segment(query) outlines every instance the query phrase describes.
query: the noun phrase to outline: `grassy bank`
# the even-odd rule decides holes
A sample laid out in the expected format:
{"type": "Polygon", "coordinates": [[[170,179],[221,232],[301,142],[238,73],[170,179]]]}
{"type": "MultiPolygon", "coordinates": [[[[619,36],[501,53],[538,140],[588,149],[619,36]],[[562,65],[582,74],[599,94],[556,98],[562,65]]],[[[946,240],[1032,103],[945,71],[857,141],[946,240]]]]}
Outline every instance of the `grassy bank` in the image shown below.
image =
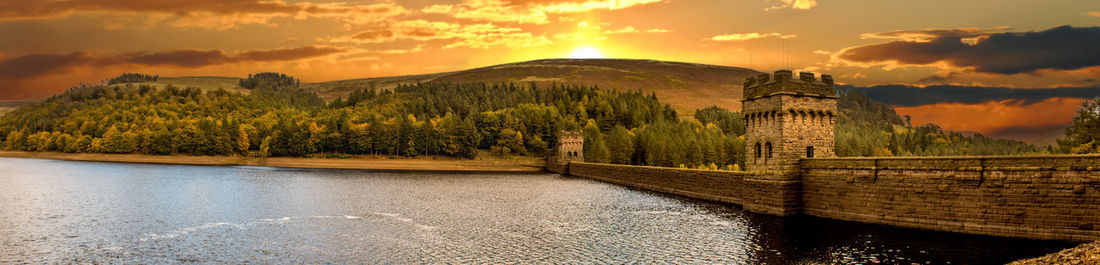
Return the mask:
{"type": "Polygon", "coordinates": [[[353,156],[349,158],[297,158],[285,157],[257,158],[234,156],[197,156],[177,155],[167,156],[132,154],[102,154],[38,152],[0,151],[0,157],[34,158],[81,161],[170,164],[193,165],[236,165],[323,169],[348,169],[378,171],[414,171],[437,172],[513,172],[518,173],[541,172],[545,163],[540,157],[516,157],[502,158],[492,157],[476,159],[458,159],[442,157],[410,158],[395,158],[376,156],[353,156]]]}

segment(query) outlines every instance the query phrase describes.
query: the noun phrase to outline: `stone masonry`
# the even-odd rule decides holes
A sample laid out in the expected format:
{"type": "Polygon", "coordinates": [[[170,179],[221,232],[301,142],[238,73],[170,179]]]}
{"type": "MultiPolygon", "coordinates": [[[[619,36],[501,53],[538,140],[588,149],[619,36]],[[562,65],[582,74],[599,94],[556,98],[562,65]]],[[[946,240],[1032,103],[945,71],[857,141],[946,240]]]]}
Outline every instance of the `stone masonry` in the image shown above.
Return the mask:
{"type": "Polygon", "coordinates": [[[800,79],[792,79],[792,72],[787,70],[776,71],[773,79],[766,74],[747,78],[744,85],[743,111],[746,122],[746,171],[768,171],[779,180],[796,179],[798,172],[798,162],[801,158],[814,157],[835,157],[834,142],[834,127],[837,108],[835,87],[830,76],[822,75],[823,82],[818,82],[812,73],[801,73],[800,79]]]}
{"type": "Polygon", "coordinates": [[[763,192],[745,208],[752,211],[785,216],[799,213],[799,160],[808,157],[835,157],[834,144],[834,126],[837,109],[836,92],[831,76],[822,75],[822,81],[818,81],[813,73],[801,73],[798,79],[794,79],[791,70],[780,70],[771,76],[763,74],[745,79],[744,86],[743,110],[746,123],[746,171],[758,173],[746,179],[746,184],[763,192]]]}
{"type": "Polygon", "coordinates": [[[580,131],[564,131],[559,135],[558,158],[559,161],[568,162],[584,162],[583,149],[584,142],[583,135],[580,131]]]}
{"type": "Polygon", "coordinates": [[[556,172],[683,196],[741,205],[746,211],[783,216],[802,214],[826,218],[913,228],[986,235],[1081,242],[1100,240],[1100,155],[868,158],[836,158],[833,144],[836,115],[836,93],[831,76],[822,75],[819,82],[811,73],[802,73],[796,81],[790,71],[782,70],[773,76],[763,75],[746,80],[743,106],[746,122],[746,155],[746,171],[715,171],[587,163],[583,163],[583,136],[576,133],[563,134],[558,156],[548,157],[547,169],[556,172]]]}

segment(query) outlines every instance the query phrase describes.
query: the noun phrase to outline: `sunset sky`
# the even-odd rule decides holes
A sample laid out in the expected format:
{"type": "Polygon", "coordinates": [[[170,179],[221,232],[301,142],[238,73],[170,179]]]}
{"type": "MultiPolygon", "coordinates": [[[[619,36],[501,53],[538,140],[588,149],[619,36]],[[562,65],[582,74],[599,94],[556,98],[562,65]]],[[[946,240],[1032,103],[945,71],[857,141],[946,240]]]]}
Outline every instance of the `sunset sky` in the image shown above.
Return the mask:
{"type": "Polygon", "coordinates": [[[1068,121],[1083,100],[1100,94],[1100,0],[915,1],[753,0],[474,0],[328,1],[181,0],[0,0],[0,100],[45,97],[82,82],[95,82],[129,71],[171,76],[188,75],[244,76],[251,72],[276,71],[291,74],[306,82],[436,72],[544,58],[575,57],[639,58],[746,67],[767,72],[783,68],[833,74],[840,83],[868,92],[875,99],[893,105],[916,123],[934,122],[948,129],[1027,140],[1056,131],[1068,121]]]}

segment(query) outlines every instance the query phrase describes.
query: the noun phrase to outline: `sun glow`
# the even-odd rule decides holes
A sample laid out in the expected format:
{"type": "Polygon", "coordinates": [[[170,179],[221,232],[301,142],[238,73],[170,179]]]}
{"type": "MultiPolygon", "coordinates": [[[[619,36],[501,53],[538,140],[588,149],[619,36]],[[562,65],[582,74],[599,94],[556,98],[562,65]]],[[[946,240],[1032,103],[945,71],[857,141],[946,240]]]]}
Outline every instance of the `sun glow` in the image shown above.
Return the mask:
{"type": "Polygon", "coordinates": [[[597,58],[605,58],[601,52],[597,49],[592,47],[577,47],[568,58],[580,59],[597,58]]]}

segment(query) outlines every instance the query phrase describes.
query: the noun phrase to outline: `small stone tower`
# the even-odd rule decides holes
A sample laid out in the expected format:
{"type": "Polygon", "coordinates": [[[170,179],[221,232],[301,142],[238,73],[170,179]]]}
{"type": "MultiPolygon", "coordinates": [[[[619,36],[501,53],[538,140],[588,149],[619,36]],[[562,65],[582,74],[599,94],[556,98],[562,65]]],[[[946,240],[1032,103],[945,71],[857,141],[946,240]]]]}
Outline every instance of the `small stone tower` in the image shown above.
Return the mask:
{"type": "Polygon", "coordinates": [[[564,131],[560,133],[558,144],[558,160],[560,163],[575,162],[584,162],[583,149],[584,140],[582,132],[578,131],[564,131]]]}
{"type": "Polygon", "coordinates": [[[775,172],[770,175],[778,179],[788,179],[797,177],[799,159],[811,157],[835,157],[834,140],[834,127],[837,115],[837,96],[832,77],[828,75],[821,75],[821,81],[817,80],[813,73],[801,72],[798,79],[794,79],[791,70],[778,70],[771,76],[764,74],[746,79],[744,85],[744,97],[742,101],[742,109],[746,122],[746,170],[775,172]]]}

